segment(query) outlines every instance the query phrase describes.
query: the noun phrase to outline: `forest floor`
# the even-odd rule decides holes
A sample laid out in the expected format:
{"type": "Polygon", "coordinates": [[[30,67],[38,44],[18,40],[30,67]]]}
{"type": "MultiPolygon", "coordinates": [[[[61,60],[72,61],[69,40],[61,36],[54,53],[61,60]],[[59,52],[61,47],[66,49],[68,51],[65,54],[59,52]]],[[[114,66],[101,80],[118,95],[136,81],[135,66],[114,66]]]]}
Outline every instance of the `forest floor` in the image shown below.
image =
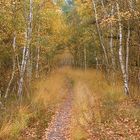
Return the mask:
{"type": "Polygon", "coordinates": [[[126,97],[123,93],[123,88],[118,80],[114,86],[108,83],[102,73],[95,70],[87,70],[87,72],[80,70],[73,69],[69,68],[63,68],[52,72],[49,76],[42,78],[33,84],[34,91],[31,100],[31,104],[26,105],[25,103],[21,108],[16,108],[14,104],[12,103],[9,109],[13,115],[11,121],[3,124],[0,130],[0,140],[139,140],[140,136],[140,110],[139,97],[135,95],[137,98],[126,97]]]}
{"type": "MultiPolygon", "coordinates": [[[[54,100],[54,103],[52,103],[51,101],[50,106],[53,106],[53,104],[55,104],[54,107],[50,110],[54,113],[51,113],[51,116],[49,121],[46,119],[44,119],[45,116],[49,115],[47,113],[44,109],[44,113],[46,112],[46,114],[43,118],[44,120],[43,119],[41,123],[46,123],[40,127],[40,122],[41,121],[35,121],[35,124],[34,124],[30,126],[22,132],[20,139],[21,140],[66,140],[71,140],[72,138],[71,133],[72,135],[72,123],[73,103],[73,99],[74,95],[73,86],[73,80],[64,72],[60,70],[58,71],[60,72],[56,71],[58,72],[54,74],[54,72],[49,78],[49,85],[44,81],[42,82],[46,84],[44,84],[43,85],[41,81],[41,87],[39,87],[39,92],[38,90],[36,91],[42,94],[42,90],[43,92],[43,94],[48,94],[50,91],[50,94],[55,94],[51,97],[47,97],[50,98],[49,100],[54,100]],[[39,130],[38,131],[38,126],[41,129],[39,130]],[[50,87],[49,89],[47,86],[47,85],[50,87]],[[54,89],[54,91],[51,90],[54,89]],[[41,88],[41,92],[40,91],[41,88]]],[[[43,98],[46,98],[46,96],[43,95],[43,98]]]]}

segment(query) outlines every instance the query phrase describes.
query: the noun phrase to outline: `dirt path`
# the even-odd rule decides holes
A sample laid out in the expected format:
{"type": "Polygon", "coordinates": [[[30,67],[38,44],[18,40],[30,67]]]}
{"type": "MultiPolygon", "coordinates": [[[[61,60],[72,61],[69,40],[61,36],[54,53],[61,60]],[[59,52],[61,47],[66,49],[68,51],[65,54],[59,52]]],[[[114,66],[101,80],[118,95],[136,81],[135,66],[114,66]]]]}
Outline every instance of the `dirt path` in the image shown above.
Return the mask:
{"type": "Polygon", "coordinates": [[[70,128],[72,113],[72,87],[70,83],[71,82],[66,82],[68,83],[67,86],[67,96],[65,100],[60,107],[56,112],[56,113],[49,126],[45,133],[45,137],[44,135],[43,140],[71,140],[71,128],[70,128]]]}

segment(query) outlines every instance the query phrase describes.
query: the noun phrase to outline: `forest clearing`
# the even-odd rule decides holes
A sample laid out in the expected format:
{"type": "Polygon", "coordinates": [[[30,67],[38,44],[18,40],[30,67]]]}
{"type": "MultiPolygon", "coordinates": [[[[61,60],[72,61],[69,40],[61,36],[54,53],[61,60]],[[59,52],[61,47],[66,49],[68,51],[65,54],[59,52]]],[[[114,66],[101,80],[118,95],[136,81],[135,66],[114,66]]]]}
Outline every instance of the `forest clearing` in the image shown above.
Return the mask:
{"type": "Polygon", "coordinates": [[[1,0],[0,3],[0,140],[140,140],[140,0],[55,0],[1,0]]]}

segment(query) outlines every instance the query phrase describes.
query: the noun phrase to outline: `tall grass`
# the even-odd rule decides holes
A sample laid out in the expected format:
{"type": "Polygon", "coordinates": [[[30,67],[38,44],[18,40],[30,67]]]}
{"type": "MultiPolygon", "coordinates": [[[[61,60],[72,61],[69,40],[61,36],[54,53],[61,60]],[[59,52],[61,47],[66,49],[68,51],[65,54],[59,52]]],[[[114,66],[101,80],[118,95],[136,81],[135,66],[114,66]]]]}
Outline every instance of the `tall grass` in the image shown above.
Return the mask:
{"type": "MultiPolygon", "coordinates": [[[[22,105],[18,105],[16,100],[12,99],[8,100],[4,110],[0,110],[0,139],[2,140],[6,140],[27,139],[24,134],[26,131],[30,131],[32,128],[32,126],[38,125],[37,128],[36,133],[36,138],[41,138],[41,134],[40,130],[43,131],[42,129],[46,129],[48,124],[51,120],[51,118],[60,102],[65,98],[65,78],[64,74],[60,71],[56,71],[58,72],[53,72],[49,75],[48,76],[44,76],[38,80],[34,82],[33,81],[32,87],[33,91],[29,99],[24,98],[22,105]],[[23,133],[23,137],[21,136],[23,133]],[[27,128],[30,127],[29,129],[27,128]]],[[[31,135],[31,131],[30,133],[28,132],[30,136],[31,135]]]]}
{"type": "MultiPolygon", "coordinates": [[[[65,84],[66,77],[70,78],[74,89],[73,119],[72,124],[72,130],[73,140],[88,139],[88,138],[93,139],[109,140],[114,139],[114,137],[118,138],[122,137],[127,140],[131,134],[131,139],[137,139],[138,135],[138,131],[140,127],[140,118],[139,120],[140,112],[139,105],[134,102],[131,97],[126,97],[123,92],[122,84],[120,79],[116,77],[115,85],[105,79],[104,75],[101,71],[91,70],[84,71],[76,69],[72,69],[68,67],[65,67],[52,72],[49,76],[43,76],[32,84],[33,92],[30,97],[30,100],[23,102],[20,107],[15,100],[11,99],[9,103],[6,107],[5,110],[1,110],[0,119],[0,139],[5,140],[27,139],[25,132],[28,132],[28,134],[37,139],[41,139],[44,131],[48,126],[48,124],[51,120],[51,119],[59,105],[66,97],[66,88],[65,84]],[[35,134],[31,132],[32,128],[35,128],[35,134]],[[132,129],[132,135],[128,128],[132,129]]],[[[136,89],[133,95],[138,95],[138,91],[136,89]]],[[[31,139],[30,136],[28,139],[31,139]]]]}
{"type": "MultiPolygon", "coordinates": [[[[116,79],[117,79],[113,85],[110,80],[110,82],[109,82],[105,79],[104,74],[99,71],[93,70],[88,70],[85,72],[81,70],[76,70],[68,69],[66,70],[68,74],[69,75],[70,75],[74,82],[74,102],[73,131],[73,139],[75,140],[86,139],[90,138],[91,140],[94,139],[107,139],[122,138],[126,139],[130,137],[137,140],[138,136],[134,134],[140,134],[139,133],[136,128],[140,128],[140,121],[138,117],[140,114],[140,110],[137,104],[136,105],[133,101],[132,97],[126,97],[124,94],[122,83],[120,79],[116,73],[116,79]],[[129,129],[133,129],[131,131],[133,134],[131,134],[129,129]],[[129,123],[126,123],[125,120],[128,120],[129,123]],[[137,123],[133,123],[136,121],[137,119],[137,123]],[[124,125],[126,125],[126,128],[124,128],[124,125]]],[[[131,95],[138,95],[138,91],[134,90],[136,92],[131,95]]]]}

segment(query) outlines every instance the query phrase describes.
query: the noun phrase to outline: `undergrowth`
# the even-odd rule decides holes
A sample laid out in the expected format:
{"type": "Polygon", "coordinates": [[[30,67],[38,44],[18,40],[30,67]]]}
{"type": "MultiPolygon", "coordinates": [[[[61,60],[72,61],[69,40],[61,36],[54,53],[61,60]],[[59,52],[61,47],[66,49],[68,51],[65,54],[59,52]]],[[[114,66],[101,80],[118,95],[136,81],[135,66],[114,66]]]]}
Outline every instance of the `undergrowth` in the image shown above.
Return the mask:
{"type": "Polygon", "coordinates": [[[8,99],[7,104],[4,108],[0,110],[0,139],[3,140],[25,140],[34,138],[37,139],[42,139],[43,134],[56,110],[64,99],[66,98],[65,92],[66,90],[65,85],[67,77],[70,79],[72,87],[74,91],[74,102],[72,124],[72,134],[73,140],[90,139],[110,140],[115,139],[133,139],[137,140],[140,136],[140,118],[139,97],[139,93],[136,89],[129,98],[124,95],[122,84],[118,77],[114,84],[106,80],[103,73],[95,70],[88,70],[85,72],[81,70],[74,69],[68,68],[62,68],[55,71],[50,74],[51,75],[41,77],[40,80],[34,81],[32,87],[33,91],[29,99],[25,98],[21,106],[18,105],[17,100],[13,99],[8,99]]]}
{"type": "Polygon", "coordinates": [[[116,74],[116,79],[115,84],[111,81],[107,81],[107,80],[104,76],[104,74],[99,71],[93,70],[88,70],[85,72],[81,70],[77,70],[67,69],[67,72],[71,77],[74,81],[74,100],[73,127],[73,138],[74,140],[87,139],[92,139],[90,140],[97,139],[103,140],[122,139],[135,139],[135,140],[139,139],[140,135],[140,120],[138,116],[140,116],[140,110],[138,102],[140,98],[139,97],[139,91],[135,89],[135,92],[131,92],[131,96],[127,97],[124,93],[122,85],[117,75],[116,74]]]}
{"type": "Polygon", "coordinates": [[[18,139],[25,140],[34,138],[37,139],[41,139],[43,133],[47,127],[49,122],[51,121],[51,118],[54,114],[56,109],[60,103],[65,97],[65,87],[65,78],[64,74],[60,71],[56,71],[58,72],[52,72],[50,75],[41,77],[40,80],[34,81],[32,85],[32,89],[33,89],[32,93],[29,98],[27,98],[23,97],[23,101],[21,105],[17,102],[17,99],[11,98],[10,98],[6,101],[5,106],[4,108],[0,110],[0,140],[14,140],[18,139]]]}

